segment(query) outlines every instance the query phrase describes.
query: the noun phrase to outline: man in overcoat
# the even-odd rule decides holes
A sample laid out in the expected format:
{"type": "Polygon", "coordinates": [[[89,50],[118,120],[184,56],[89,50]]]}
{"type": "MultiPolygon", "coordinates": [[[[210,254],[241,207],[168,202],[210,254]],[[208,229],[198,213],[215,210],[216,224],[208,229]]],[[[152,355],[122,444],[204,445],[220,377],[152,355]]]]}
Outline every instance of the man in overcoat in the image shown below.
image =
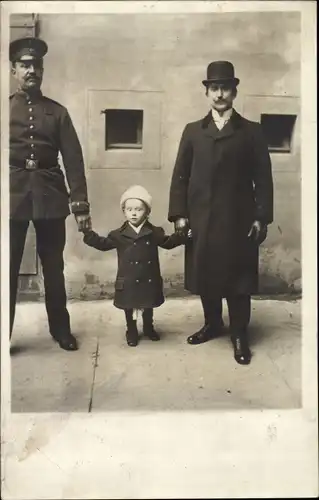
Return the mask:
{"type": "Polygon", "coordinates": [[[233,65],[227,61],[216,61],[209,64],[206,78],[203,82],[211,109],[203,119],[187,124],[183,132],[171,181],[168,221],[174,222],[176,231],[183,233],[190,227],[193,237],[185,249],[185,288],[191,292],[200,295],[204,311],[205,323],[201,329],[187,339],[190,344],[199,344],[219,336],[222,324],[222,298],[226,298],[229,312],[230,328],[235,360],[241,364],[249,364],[251,357],[247,332],[251,311],[251,295],[258,291],[258,250],[267,233],[267,225],[273,221],[273,185],[270,158],[260,125],[244,118],[232,108],[240,79],[235,77],[233,65]]]}
{"type": "Polygon", "coordinates": [[[66,238],[65,221],[70,212],[69,202],[80,231],[90,226],[89,206],[83,158],[80,143],[68,112],[66,108],[43,95],[40,89],[43,75],[43,58],[49,48],[43,40],[31,37],[11,41],[9,52],[12,73],[18,84],[17,90],[10,98],[10,151],[9,155],[10,173],[10,337],[13,329],[19,271],[29,224],[32,220],[36,233],[37,250],[42,264],[45,292],[45,300],[50,332],[61,348],[67,350],[77,350],[77,342],[70,329],[70,320],[66,305],[63,252],[66,238]],[[63,173],[58,163],[58,153],[61,152],[70,191],[70,195],[66,187],[63,173]]]}

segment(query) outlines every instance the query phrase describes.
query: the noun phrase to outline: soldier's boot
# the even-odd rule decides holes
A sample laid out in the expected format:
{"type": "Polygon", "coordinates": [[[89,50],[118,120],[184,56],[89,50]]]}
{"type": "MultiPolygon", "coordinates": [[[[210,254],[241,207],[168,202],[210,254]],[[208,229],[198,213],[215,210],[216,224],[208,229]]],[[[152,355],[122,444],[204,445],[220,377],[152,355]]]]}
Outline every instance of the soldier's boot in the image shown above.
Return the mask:
{"type": "Polygon", "coordinates": [[[153,323],[153,309],[145,309],[143,312],[143,333],[153,341],[159,341],[160,339],[160,335],[155,331],[153,323]]]}
{"type": "Polygon", "coordinates": [[[137,324],[136,320],[133,319],[133,311],[131,310],[125,310],[127,328],[126,332],[126,336],[127,344],[132,347],[134,347],[138,345],[138,335],[137,324]]]}
{"type": "Polygon", "coordinates": [[[60,338],[55,338],[55,339],[58,343],[60,347],[61,348],[68,351],[74,351],[78,350],[78,345],[75,337],[70,333],[67,334],[67,335],[60,338]]]}

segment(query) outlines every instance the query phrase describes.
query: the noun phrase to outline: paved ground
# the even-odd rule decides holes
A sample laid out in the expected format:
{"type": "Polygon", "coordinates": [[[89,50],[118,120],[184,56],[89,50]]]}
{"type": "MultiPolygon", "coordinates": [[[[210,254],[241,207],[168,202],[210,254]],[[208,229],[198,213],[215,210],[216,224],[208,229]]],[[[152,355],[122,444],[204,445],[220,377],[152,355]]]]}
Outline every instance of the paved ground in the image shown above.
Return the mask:
{"type": "MultiPolygon", "coordinates": [[[[80,342],[80,350],[76,352],[64,352],[49,337],[45,311],[43,303],[24,303],[18,305],[11,350],[12,374],[12,412],[89,412],[121,410],[192,410],[207,409],[296,408],[301,406],[301,301],[254,300],[251,327],[251,343],[253,358],[250,366],[240,366],[234,360],[227,328],[223,337],[198,346],[191,346],[186,343],[186,337],[201,326],[202,318],[201,306],[197,298],[190,297],[179,299],[170,299],[156,311],[156,325],[163,338],[159,343],[142,338],[137,348],[131,348],[126,345],[124,333],[123,313],[115,308],[109,300],[69,303],[73,332],[80,342]]],[[[227,325],[227,310],[225,306],[224,318],[227,325]]]]}

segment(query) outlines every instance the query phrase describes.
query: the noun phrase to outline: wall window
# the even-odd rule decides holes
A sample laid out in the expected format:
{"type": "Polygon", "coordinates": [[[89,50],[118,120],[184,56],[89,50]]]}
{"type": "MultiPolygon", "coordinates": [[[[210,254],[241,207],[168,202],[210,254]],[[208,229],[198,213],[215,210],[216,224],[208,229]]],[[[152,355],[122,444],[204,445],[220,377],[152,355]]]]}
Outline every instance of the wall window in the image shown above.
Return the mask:
{"type": "Polygon", "coordinates": [[[291,151],[292,138],[295,124],[296,120],[296,115],[284,114],[261,114],[261,125],[266,138],[268,143],[268,147],[270,152],[290,153],[291,151]]]}
{"type": "Polygon", "coordinates": [[[143,110],[129,109],[107,109],[102,112],[105,114],[105,150],[114,149],[142,149],[143,145],[143,110]]]}
{"type": "Polygon", "coordinates": [[[156,170],[161,168],[162,156],[161,152],[162,138],[162,112],[163,92],[154,90],[126,90],[88,89],[88,117],[86,140],[87,152],[86,161],[90,169],[156,170]]]}

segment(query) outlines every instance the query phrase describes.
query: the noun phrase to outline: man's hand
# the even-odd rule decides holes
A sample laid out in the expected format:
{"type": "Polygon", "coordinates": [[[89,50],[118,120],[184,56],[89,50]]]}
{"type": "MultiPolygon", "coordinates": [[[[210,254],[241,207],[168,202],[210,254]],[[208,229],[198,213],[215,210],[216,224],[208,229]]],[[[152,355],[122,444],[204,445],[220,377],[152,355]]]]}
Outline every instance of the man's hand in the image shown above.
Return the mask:
{"type": "Polygon", "coordinates": [[[252,225],[247,237],[251,238],[259,245],[266,239],[267,233],[267,225],[262,224],[259,220],[255,220],[252,225]]]}
{"type": "Polygon", "coordinates": [[[82,215],[75,215],[75,217],[78,227],[78,231],[84,233],[90,231],[92,228],[92,223],[90,214],[84,214],[86,215],[80,214],[82,215]]]}
{"type": "Polygon", "coordinates": [[[180,236],[185,236],[187,232],[188,226],[188,219],[186,218],[180,218],[176,220],[174,224],[175,228],[175,233],[179,235],[180,236]]]}

